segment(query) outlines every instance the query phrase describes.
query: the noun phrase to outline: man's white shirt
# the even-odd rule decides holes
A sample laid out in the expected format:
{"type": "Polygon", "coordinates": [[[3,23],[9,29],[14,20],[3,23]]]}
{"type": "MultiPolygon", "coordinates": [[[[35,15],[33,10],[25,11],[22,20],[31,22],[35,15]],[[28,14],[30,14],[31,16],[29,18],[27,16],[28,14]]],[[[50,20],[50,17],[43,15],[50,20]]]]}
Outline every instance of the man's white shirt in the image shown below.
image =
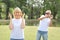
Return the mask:
{"type": "MultiPolygon", "coordinates": [[[[48,31],[49,23],[50,23],[50,19],[49,18],[45,18],[41,20],[40,19],[38,30],[43,31],[48,31]]],[[[43,14],[40,18],[45,17],[43,14]]]]}

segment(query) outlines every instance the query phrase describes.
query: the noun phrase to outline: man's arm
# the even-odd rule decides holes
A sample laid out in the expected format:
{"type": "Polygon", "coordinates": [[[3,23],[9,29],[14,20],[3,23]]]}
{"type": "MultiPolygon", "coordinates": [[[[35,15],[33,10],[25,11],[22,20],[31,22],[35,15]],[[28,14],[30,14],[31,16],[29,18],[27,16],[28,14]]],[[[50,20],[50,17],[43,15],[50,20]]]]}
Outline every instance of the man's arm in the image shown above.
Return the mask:
{"type": "Polygon", "coordinates": [[[41,19],[47,18],[43,15],[39,18],[37,19],[39,20],[43,20],[41,19]]]}
{"type": "Polygon", "coordinates": [[[52,23],[53,15],[50,16],[50,21],[49,26],[52,26],[52,23]]]}
{"type": "Polygon", "coordinates": [[[38,20],[41,20],[47,17],[41,17],[43,18],[38,18],[38,20]]]}
{"type": "Polygon", "coordinates": [[[49,24],[50,28],[52,25],[52,19],[49,24]]]}
{"type": "Polygon", "coordinates": [[[53,16],[52,14],[50,17],[50,22],[49,26],[52,26],[52,22],[53,16]]]}

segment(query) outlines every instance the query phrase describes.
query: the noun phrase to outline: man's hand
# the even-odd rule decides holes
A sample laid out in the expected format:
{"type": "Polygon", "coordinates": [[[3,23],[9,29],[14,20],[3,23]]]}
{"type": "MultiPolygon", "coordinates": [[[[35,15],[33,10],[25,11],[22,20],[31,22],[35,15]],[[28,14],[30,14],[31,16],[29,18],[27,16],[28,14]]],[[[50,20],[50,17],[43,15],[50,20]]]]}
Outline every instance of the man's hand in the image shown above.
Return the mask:
{"type": "Polygon", "coordinates": [[[53,15],[52,16],[51,14],[50,19],[53,19],[53,15]]]}

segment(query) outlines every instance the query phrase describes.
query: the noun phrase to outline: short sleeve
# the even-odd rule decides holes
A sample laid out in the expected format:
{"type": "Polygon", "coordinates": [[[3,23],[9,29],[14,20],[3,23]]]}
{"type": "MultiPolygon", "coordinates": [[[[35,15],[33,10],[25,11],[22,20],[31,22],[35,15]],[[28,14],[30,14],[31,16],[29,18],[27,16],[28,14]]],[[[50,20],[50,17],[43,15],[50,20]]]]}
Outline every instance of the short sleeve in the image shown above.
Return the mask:
{"type": "Polygon", "coordinates": [[[12,19],[12,25],[14,23],[14,19],[12,19]]]}
{"type": "Polygon", "coordinates": [[[44,17],[44,16],[43,14],[40,18],[44,17]]]}

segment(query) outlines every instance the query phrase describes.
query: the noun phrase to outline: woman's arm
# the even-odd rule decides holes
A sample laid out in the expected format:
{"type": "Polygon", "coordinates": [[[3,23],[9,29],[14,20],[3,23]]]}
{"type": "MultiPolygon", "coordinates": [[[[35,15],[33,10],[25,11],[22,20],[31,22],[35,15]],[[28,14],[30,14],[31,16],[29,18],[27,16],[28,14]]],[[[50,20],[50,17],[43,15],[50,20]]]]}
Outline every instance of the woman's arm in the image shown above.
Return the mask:
{"type": "Polygon", "coordinates": [[[24,29],[25,27],[25,19],[22,19],[21,28],[24,29]]]}
{"type": "Polygon", "coordinates": [[[26,14],[23,14],[22,19],[21,28],[24,29],[25,27],[25,22],[24,15],[26,14]]]}
{"type": "Polygon", "coordinates": [[[12,18],[11,14],[9,14],[10,20],[9,29],[12,30],[13,29],[12,18]]]}

